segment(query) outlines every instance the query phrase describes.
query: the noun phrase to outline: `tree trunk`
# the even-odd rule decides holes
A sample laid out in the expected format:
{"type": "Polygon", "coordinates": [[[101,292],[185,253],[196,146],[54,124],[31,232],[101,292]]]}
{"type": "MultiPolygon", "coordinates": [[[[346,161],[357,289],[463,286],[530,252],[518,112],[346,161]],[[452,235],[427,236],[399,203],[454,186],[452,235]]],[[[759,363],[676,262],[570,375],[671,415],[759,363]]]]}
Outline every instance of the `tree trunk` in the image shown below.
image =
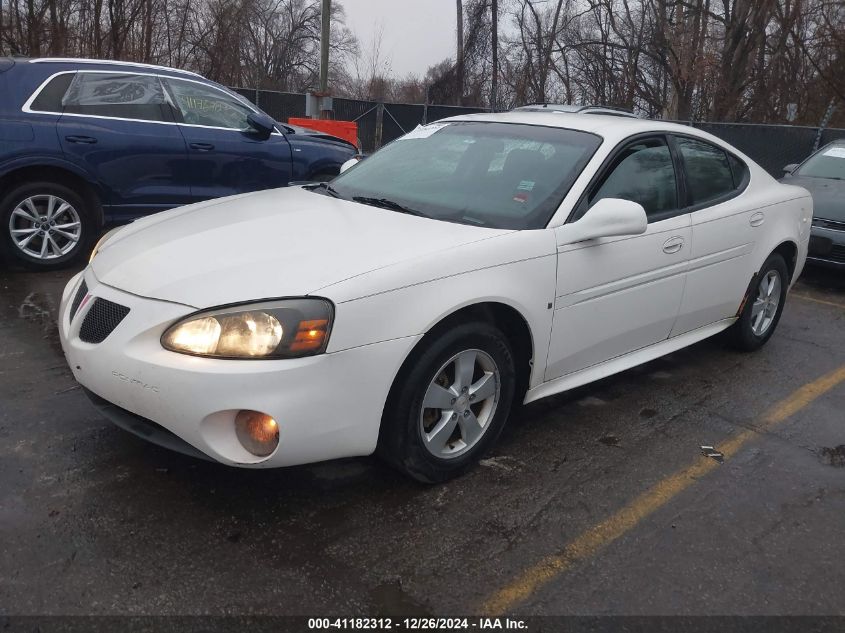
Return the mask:
{"type": "Polygon", "coordinates": [[[498,104],[497,96],[498,92],[498,75],[499,71],[498,54],[498,0],[491,0],[491,7],[492,15],[491,30],[492,40],[491,44],[492,48],[492,66],[490,106],[492,111],[496,112],[498,104]]]}

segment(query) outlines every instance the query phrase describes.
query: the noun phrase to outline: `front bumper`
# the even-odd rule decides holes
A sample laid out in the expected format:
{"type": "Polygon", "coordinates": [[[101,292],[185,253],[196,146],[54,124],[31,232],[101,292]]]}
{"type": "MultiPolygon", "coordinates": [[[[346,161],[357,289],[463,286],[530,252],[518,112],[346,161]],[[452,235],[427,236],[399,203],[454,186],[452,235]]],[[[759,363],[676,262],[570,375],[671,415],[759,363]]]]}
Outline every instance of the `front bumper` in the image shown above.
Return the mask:
{"type": "Polygon", "coordinates": [[[160,344],[160,336],[173,322],[197,310],[190,306],[140,297],[100,284],[89,268],[70,280],[63,295],[59,313],[60,341],[76,380],[94,395],[93,399],[106,416],[130,431],[174,450],[187,446],[216,461],[233,466],[256,467],[277,467],[373,453],[375,448],[384,404],[397,370],[419,337],[409,337],[306,358],[279,360],[225,360],[200,358],[167,351],[160,344]],[[89,295],[130,308],[128,314],[100,344],[86,343],[79,338],[80,327],[94,301],[86,300],[70,319],[71,304],[84,276],[89,295]],[[247,452],[236,439],[233,417],[242,409],[258,410],[274,417],[279,425],[279,446],[271,456],[261,459],[247,452]],[[144,432],[144,420],[151,421],[166,431],[156,437],[175,436],[163,442],[144,432]]]}
{"type": "Polygon", "coordinates": [[[807,261],[812,264],[839,269],[845,269],[845,223],[842,229],[829,228],[813,225],[811,232],[807,261]]]}

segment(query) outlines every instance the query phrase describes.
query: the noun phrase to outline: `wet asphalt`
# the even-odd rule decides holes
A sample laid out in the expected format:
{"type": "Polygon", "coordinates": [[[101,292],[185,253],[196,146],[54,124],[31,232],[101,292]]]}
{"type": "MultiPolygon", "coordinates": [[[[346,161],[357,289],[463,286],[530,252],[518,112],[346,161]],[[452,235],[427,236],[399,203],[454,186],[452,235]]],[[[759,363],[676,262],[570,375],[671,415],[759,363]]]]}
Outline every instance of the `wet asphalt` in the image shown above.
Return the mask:
{"type": "Polygon", "coordinates": [[[716,445],[750,428],[755,434],[737,453],[610,542],[532,592],[510,610],[522,614],[845,615],[845,383],[838,385],[775,427],[763,430],[757,422],[765,411],[798,388],[845,364],[845,274],[808,270],[790,295],[778,332],[764,349],[751,355],[737,354],[716,338],[609,379],[523,408],[495,449],[473,472],[445,486],[420,486],[369,458],[270,471],[243,471],[203,462],[149,445],[102,420],[71,377],[59,346],[55,321],[61,289],[73,272],[34,274],[4,269],[0,269],[0,614],[180,614],[433,615],[480,614],[487,598],[673,473],[702,459],[700,445],[716,445]]]}

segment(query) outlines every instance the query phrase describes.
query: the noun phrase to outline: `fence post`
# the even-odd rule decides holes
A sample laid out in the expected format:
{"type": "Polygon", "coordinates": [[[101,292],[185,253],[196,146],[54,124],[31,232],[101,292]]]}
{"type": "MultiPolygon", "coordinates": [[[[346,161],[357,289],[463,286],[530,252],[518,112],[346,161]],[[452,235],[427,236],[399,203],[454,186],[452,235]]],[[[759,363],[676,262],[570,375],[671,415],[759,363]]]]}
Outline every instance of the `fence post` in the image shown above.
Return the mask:
{"type": "Polygon", "coordinates": [[[383,123],[384,103],[378,103],[376,111],[376,123],[374,139],[374,151],[379,149],[382,143],[383,123]]]}

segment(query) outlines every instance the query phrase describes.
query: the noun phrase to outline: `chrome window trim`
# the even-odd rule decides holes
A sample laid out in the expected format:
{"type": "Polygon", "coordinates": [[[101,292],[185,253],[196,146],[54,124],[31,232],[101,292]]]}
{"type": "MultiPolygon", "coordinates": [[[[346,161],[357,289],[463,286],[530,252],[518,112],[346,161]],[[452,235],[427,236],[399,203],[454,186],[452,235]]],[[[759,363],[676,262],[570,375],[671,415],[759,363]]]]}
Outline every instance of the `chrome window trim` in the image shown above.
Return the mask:
{"type": "Polygon", "coordinates": [[[117,60],[102,60],[82,58],[39,58],[30,60],[29,63],[65,63],[88,64],[97,64],[136,67],[167,71],[184,74],[197,77],[202,77],[197,73],[191,71],[158,65],[117,60]]]}
{"type": "MultiPolygon", "coordinates": [[[[196,83],[220,92],[228,97],[236,100],[255,113],[259,113],[256,107],[238,95],[234,95],[225,90],[204,81],[180,77],[170,77],[156,73],[148,73],[142,72],[93,69],[76,69],[57,72],[51,75],[38,86],[21,108],[22,112],[29,114],[43,114],[85,118],[122,121],[162,125],[172,125],[204,129],[223,130],[242,134],[245,130],[223,127],[165,121],[154,121],[146,119],[141,119],[77,113],[68,113],[52,111],[36,111],[31,109],[31,105],[43,90],[55,77],[66,74],[87,73],[112,74],[130,74],[155,77],[160,80],[169,78],[196,83]]],[[[277,128],[271,136],[284,136],[277,128]]]]}

